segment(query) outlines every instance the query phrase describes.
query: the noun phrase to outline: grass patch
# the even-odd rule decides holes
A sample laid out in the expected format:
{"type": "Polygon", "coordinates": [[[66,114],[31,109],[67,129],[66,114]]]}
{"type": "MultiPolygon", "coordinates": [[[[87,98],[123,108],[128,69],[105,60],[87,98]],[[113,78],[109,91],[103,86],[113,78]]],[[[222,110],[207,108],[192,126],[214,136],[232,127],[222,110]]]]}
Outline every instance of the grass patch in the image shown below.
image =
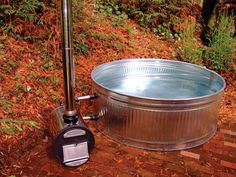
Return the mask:
{"type": "Polygon", "coordinates": [[[210,41],[208,46],[203,46],[200,42],[196,37],[195,33],[196,27],[196,21],[186,20],[185,19],[184,28],[182,32],[179,51],[179,55],[182,60],[188,62],[202,65],[202,64],[212,69],[220,71],[224,71],[235,70],[235,66],[232,64],[235,59],[236,45],[236,40],[232,37],[234,30],[234,21],[233,17],[225,15],[226,14],[221,14],[219,20],[208,39],[210,41]]]}
{"type": "Polygon", "coordinates": [[[181,35],[181,39],[182,39],[180,42],[179,52],[180,58],[184,61],[201,65],[203,62],[202,58],[203,56],[203,48],[200,43],[201,42],[198,42],[195,36],[196,23],[195,20],[191,19],[186,19],[184,23],[184,27],[183,31],[181,35]]]}
{"type": "Polygon", "coordinates": [[[23,131],[22,126],[22,125],[26,125],[26,126],[35,128],[39,129],[40,128],[37,122],[33,121],[25,120],[18,120],[10,118],[0,118],[0,132],[2,132],[6,134],[10,135],[21,132],[23,131]]]}
{"type": "Polygon", "coordinates": [[[233,17],[222,14],[216,27],[213,29],[211,37],[209,40],[210,42],[208,46],[205,51],[204,57],[205,63],[213,69],[218,70],[225,71],[230,70],[236,68],[232,68],[232,61],[236,59],[235,58],[234,54],[236,50],[236,40],[232,37],[234,30],[234,19],[233,17]]]}

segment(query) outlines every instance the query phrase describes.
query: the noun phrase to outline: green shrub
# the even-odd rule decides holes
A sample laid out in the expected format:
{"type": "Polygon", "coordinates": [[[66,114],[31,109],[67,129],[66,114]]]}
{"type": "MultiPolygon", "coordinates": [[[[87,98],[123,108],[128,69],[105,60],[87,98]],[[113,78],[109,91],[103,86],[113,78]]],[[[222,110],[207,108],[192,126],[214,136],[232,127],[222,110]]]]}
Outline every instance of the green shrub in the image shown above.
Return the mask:
{"type": "Polygon", "coordinates": [[[183,30],[181,34],[179,53],[180,58],[184,61],[193,63],[198,64],[203,64],[212,69],[220,71],[227,71],[233,69],[232,62],[235,58],[236,46],[236,39],[232,38],[234,30],[234,20],[232,17],[222,14],[218,22],[213,29],[211,34],[209,37],[210,42],[208,46],[203,46],[196,38],[195,31],[196,27],[196,23],[194,21],[188,20],[185,21],[183,30]]]}
{"type": "Polygon", "coordinates": [[[121,14],[116,16],[113,20],[113,25],[115,26],[119,26],[123,24],[126,19],[127,21],[128,17],[125,13],[123,13],[121,14]]]}
{"type": "Polygon", "coordinates": [[[149,28],[154,33],[159,35],[164,39],[169,37],[178,36],[179,31],[175,29],[181,21],[182,17],[186,17],[186,13],[182,13],[183,7],[186,11],[187,7],[189,10],[187,15],[195,16],[199,12],[197,6],[200,10],[199,2],[195,1],[181,0],[96,0],[96,10],[100,12],[106,12],[110,16],[115,15],[126,14],[129,18],[133,19],[141,26],[145,28],[149,28]]]}
{"type": "Polygon", "coordinates": [[[184,61],[197,64],[202,64],[203,47],[202,47],[196,39],[195,36],[196,22],[192,20],[185,20],[184,27],[183,31],[181,35],[181,41],[179,49],[180,58],[184,61]]]}
{"type": "Polygon", "coordinates": [[[101,12],[106,12],[109,16],[114,15],[126,14],[129,18],[133,19],[141,26],[145,28],[149,28],[155,33],[160,34],[164,37],[170,37],[177,32],[172,28],[178,23],[179,17],[176,16],[176,13],[180,12],[182,6],[186,6],[191,7],[191,3],[186,0],[177,0],[173,1],[167,0],[111,0],[113,1],[107,0],[98,0],[96,5],[96,9],[101,12]]]}
{"type": "Polygon", "coordinates": [[[39,26],[41,22],[41,16],[45,10],[45,3],[38,0],[9,0],[11,1],[6,1],[0,4],[0,24],[2,28],[0,28],[0,32],[3,32],[11,36],[15,39],[17,40],[21,37],[23,37],[25,41],[32,42],[35,40],[33,39],[39,39],[38,35],[32,33],[34,33],[37,24],[38,27],[39,26]]]}
{"type": "Polygon", "coordinates": [[[218,24],[213,29],[211,36],[209,45],[210,46],[206,48],[204,56],[205,63],[213,69],[225,71],[232,69],[232,62],[235,58],[234,53],[236,50],[236,40],[232,38],[232,36],[234,29],[234,21],[233,17],[222,14],[220,17],[218,24]]]}
{"type": "Polygon", "coordinates": [[[37,14],[43,12],[44,8],[44,3],[37,0],[31,0],[17,1],[12,0],[11,2],[4,4],[0,6],[0,22],[1,24],[8,23],[13,23],[14,19],[18,18],[31,22],[36,22],[36,18],[37,14]]]}

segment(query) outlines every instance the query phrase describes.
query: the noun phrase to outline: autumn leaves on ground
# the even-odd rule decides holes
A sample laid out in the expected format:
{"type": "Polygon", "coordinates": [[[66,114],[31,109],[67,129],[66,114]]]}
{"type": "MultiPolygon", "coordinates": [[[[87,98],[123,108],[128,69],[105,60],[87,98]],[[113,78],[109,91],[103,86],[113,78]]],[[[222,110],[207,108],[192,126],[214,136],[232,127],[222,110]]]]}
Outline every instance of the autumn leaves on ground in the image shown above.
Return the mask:
{"type": "MultiPolygon", "coordinates": [[[[87,122],[96,137],[96,147],[91,156],[91,161],[86,165],[72,170],[62,167],[52,154],[50,149],[52,142],[48,128],[48,119],[51,111],[59,106],[59,102],[63,99],[63,83],[62,66],[60,54],[60,36],[59,5],[55,1],[42,4],[36,4],[37,10],[37,15],[13,19],[5,19],[10,25],[1,29],[0,38],[0,137],[1,144],[0,149],[0,175],[5,176],[102,176],[156,176],[160,175],[167,176],[175,175],[180,176],[216,175],[214,165],[218,164],[217,159],[222,155],[214,155],[215,161],[208,155],[205,158],[200,167],[199,162],[183,159],[178,152],[166,153],[156,153],[130,148],[116,143],[104,137],[96,128],[96,124],[92,122],[87,122]],[[195,166],[203,169],[198,171],[195,166]],[[205,165],[209,162],[209,166],[205,165]]],[[[90,1],[82,1],[79,7],[74,6],[74,50],[75,66],[76,96],[91,94],[91,82],[90,73],[99,64],[114,60],[129,58],[158,58],[179,59],[179,48],[181,40],[179,36],[166,37],[163,31],[160,35],[153,33],[152,29],[142,27],[133,20],[120,15],[107,15],[107,11],[98,11],[95,2],[90,1]]],[[[236,129],[236,89],[236,77],[234,71],[220,72],[227,82],[227,86],[220,112],[218,126],[228,129],[235,133],[236,129]]],[[[200,6],[196,5],[194,13],[187,8],[183,8],[178,15],[196,22],[200,17],[200,6]]],[[[83,115],[88,115],[92,111],[90,102],[77,105],[83,115]]],[[[236,167],[227,168],[219,166],[219,174],[232,176],[236,171],[236,167]]],[[[204,148],[196,149],[195,153],[202,154],[212,154],[211,145],[204,148]]],[[[232,162],[236,159],[236,152],[235,148],[227,151],[233,153],[229,158],[226,152],[224,160],[232,162]]],[[[217,134],[215,142],[222,138],[235,143],[235,134],[230,137],[225,137],[221,134],[217,134]]],[[[184,29],[185,23],[179,23],[173,29],[184,29]]],[[[2,10],[10,7],[1,6],[2,10]]],[[[0,15],[0,19],[7,18],[0,15]]]]}

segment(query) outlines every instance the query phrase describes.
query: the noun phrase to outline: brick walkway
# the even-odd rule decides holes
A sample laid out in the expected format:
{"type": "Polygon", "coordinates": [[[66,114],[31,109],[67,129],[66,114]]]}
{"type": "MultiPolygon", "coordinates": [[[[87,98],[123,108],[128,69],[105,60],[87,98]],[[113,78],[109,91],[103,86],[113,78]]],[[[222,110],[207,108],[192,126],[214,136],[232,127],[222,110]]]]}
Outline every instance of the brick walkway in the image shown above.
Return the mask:
{"type": "MultiPolygon", "coordinates": [[[[20,176],[60,176],[66,177],[75,176],[99,176],[103,177],[114,176],[126,177],[131,176],[141,176],[145,177],[162,176],[203,176],[236,177],[236,122],[231,121],[220,125],[214,137],[208,142],[201,146],[192,149],[180,151],[168,152],[147,151],[125,146],[115,142],[105,137],[94,128],[92,128],[94,132],[96,140],[96,146],[91,155],[89,162],[80,167],[74,168],[70,168],[61,166],[51,153],[50,149],[51,139],[49,142],[40,142],[30,153],[23,156],[19,162],[13,166],[20,176]]],[[[92,123],[90,123],[90,127],[94,127],[96,126],[92,123]]]]}

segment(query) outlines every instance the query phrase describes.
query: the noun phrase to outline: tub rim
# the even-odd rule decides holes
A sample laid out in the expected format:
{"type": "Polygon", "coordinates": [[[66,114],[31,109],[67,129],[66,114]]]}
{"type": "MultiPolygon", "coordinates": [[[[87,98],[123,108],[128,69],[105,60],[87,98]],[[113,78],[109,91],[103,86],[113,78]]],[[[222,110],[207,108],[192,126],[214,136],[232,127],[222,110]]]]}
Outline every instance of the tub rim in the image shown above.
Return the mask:
{"type": "Polygon", "coordinates": [[[112,95],[113,98],[117,98],[119,101],[121,97],[125,98],[125,97],[136,100],[142,100],[142,103],[144,100],[155,101],[174,102],[176,102],[174,104],[185,101],[189,102],[199,100],[203,100],[211,98],[216,96],[223,92],[226,86],[226,82],[222,76],[216,72],[207,68],[206,67],[195,64],[180,61],[168,59],[158,58],[130,58],[126,59],[121,59],[108,62],[99,65],[92,70],[91,74],[91,78],[94,83],[98,86],[100,91],[102,89],[107,93],[103,95],[112,95]],[[155,62],[160,62],[173,63],[178,65],[183,64],[187,66],[202,70],[205,70],[217,76],[222,83],[222,85],[221,89],[220,89],[215,92],[211,94],[201,96],[190,98],[183,98],[179,99],[171,98],[154,98],[150,97],[136,96],[118,92],[104,86],[95,80],[94,78],[97,71],[107,65],[109,65],[124,62],[129,62],[132,61],[139,62],[146,61],[144,62],[150,61],[155,62]]]}

